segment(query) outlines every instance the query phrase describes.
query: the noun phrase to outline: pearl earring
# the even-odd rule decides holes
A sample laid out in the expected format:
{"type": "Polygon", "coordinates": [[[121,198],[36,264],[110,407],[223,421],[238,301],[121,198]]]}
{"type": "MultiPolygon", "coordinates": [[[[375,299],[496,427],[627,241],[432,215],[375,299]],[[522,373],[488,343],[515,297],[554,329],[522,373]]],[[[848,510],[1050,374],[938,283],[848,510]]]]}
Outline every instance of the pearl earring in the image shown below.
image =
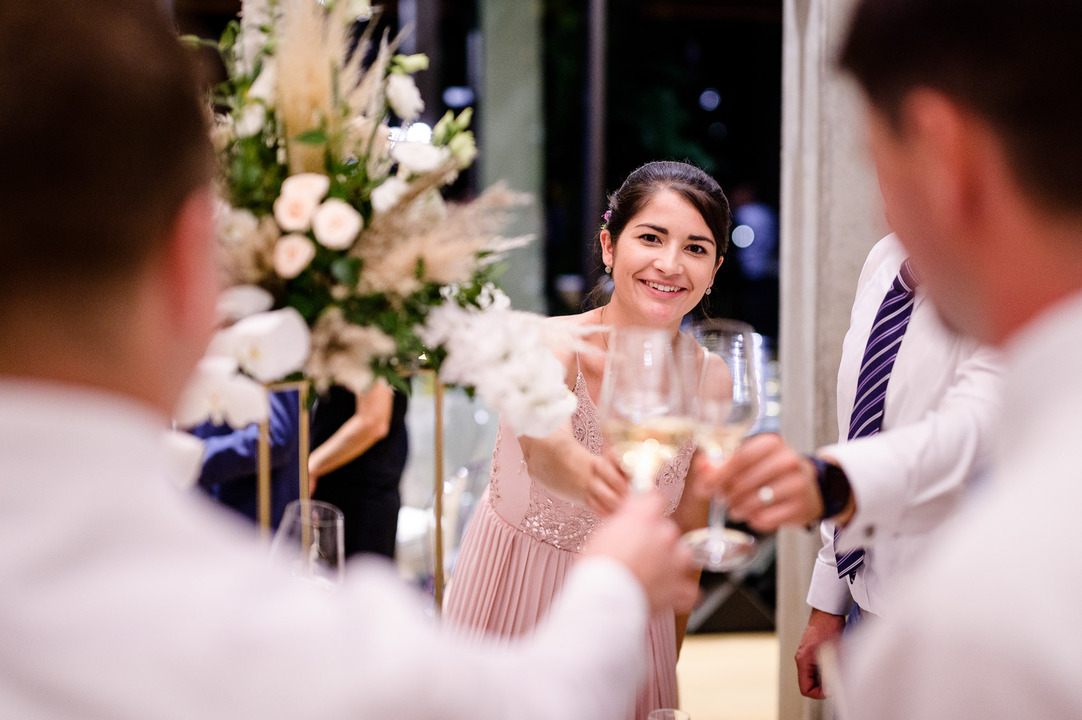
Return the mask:
{"type": "Polygon", "coordinates": [[[708,296],[711,294],[712,290],[712,288],[707,288],[704,294],[708,296]]]}
{"type": "Polygon", "coordinates": [[[604,270],[605,274],[611,274],[612,270],[611,266],[605,265],[604,270]]]}

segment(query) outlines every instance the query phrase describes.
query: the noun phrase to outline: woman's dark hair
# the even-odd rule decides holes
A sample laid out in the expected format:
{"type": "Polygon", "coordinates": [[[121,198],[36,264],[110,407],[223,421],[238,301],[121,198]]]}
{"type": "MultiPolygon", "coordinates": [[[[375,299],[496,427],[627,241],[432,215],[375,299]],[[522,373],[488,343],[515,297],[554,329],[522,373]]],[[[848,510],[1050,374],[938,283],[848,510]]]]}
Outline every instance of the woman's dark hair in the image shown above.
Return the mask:
{"type": "Polygon", "coordinates": [[[643,165],[631,173],[616,192],[609,196],[609,203],[605,226],[615,241],[631,219],[661,190],[670,190],[677,193],[696,208],[713,234],[717,247],[717,263],[727,251],[731,219],[729,203],[721,188],[716,181],[700,169],[687,163],[670,161],[655,161],[643,165]]]}

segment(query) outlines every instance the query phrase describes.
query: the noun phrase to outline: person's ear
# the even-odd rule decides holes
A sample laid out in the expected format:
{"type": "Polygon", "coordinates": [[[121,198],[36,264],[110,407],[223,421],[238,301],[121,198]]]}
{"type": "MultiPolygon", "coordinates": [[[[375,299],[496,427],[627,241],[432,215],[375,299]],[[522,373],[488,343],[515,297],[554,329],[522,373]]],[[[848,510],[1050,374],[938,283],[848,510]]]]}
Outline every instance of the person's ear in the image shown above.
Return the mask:
{"type": "Polygon", "coordinates": [[[171,304],[170,319],[175,333],[192,343],[205,346],[216,325],[216,306],[219,289],[218,275],[213,247],[214,233],[214,207],[213,194],[208,187],[194,192],[186,198],[176,215],[167,236],[166,267],[167,292],[171,304]]]}
{"type": "Polygon", "coordinates": [[[914,140],[913,147],[923,171],[922,176],[928,185],[924,190],[929,207],[943,227],[952,229],[955,235],[963,237],[971,233],[961,232],[980,220],[977,216],[985,210],[990,199],[987,166],[991,154],[987,145],[989,137],[978,116],[941,93],[930,90],[918,90],[911,93],[903,108],[905,130],[914,140]]]}
{"type": "Polygon", "coordinates": [[[599,238],[602,252],[602,259],[605,265],[612,268],[614,264],[614,243],[611,234],[608,229],[601,230],[599,238]]]}
{"type": "Polygon", "coordinates": [[[719,256],[712,274],[711,276],[710,285],[713,286],[717,274],[725,259],[725,255],[719,255],[719,256]]]}

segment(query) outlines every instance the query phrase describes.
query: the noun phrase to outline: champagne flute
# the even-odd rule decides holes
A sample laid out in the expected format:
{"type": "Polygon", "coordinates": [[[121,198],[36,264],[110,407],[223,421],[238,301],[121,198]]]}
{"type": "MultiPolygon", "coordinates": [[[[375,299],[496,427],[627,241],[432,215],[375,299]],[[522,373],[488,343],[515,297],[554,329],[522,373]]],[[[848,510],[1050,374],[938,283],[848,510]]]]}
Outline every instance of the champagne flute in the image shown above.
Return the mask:
{"type": "Polygon", "coordinates": [[[284,563],[294,576],[322,589],[329,589],[341,582],[344,574],[344,517],[340,509],[329,503],[302,498],[291,502],[286,507],[281,521],[272,541],[270,553],[273,562],[284,563]]]}
{"type": "Polygon", "coordinates": [[[692,440],[694,428],[687,410],[687,394],[683,386],[682,373],[673,350],[673,339],[669,332],[652,328],[622,327],[614,330],[609,347],[601,393],[600,408],[603,433],[608,444],[613,448],[622,467],[631,479],[631,486],[634,491],[647,491],[654,488],[657,474],[664,463],[672,459],[684,445],[692,440]]]}
{"type": "MultiPolygon", "coordinates": [[[[707,320],[693,325],[691,333],[706,350],[724,362],[732,378],[731,393],[716,393],[717,388],[697,388],[691,399],[691,412],[694,422],[697,445],[712,465],[719,466],[734,452],[759,419],[760,393],[756,369],[754,331],[748,324],[732,320],[707,320]]],[[[724,502],[716,497],[711,499],[708,526],[687,533],[683,538],[691,548],[695,562],[704,569],[716,572],[727,572],[748,564],[753,558],[758,544],[751,534],[726,527],[724,502]]]]}

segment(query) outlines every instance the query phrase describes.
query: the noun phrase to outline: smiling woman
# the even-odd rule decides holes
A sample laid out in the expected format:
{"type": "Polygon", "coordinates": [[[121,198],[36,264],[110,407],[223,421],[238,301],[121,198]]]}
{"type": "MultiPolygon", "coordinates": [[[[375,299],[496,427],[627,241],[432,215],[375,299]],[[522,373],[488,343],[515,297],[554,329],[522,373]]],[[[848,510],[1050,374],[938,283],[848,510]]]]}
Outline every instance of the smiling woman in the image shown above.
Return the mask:
{"type": "MultiPolygon", "coordinates": [[[[444,608],[444,619],[475,637],[515,637],[531,630],[545,615],[588,536],[628,493],[628,481],[611,454],[602,452],[602,438],[596,403],[603,378],[607,333],[597,332],[598,326],[645,326],[670,331],[678,344],[695,344],[695,340],[678,332],[682,317],[700,303],[711,285],[726,249],[730,219],[727,200],[716,182],[699,169],[685,163],[655,162],[636,169],[610,198],[606,222],[599,235],[603,261],[611,269],[614,287],[609,304],[582,314],[548,319],[553,330],[583,335],[596,352],[564,352],[565,381],[579,401],[576,413],[560,429],[545,438],[518,437],[501,417],[490,483],[463,540],[444,608]]],[[[648,640],[650,671],[640,689],[632,718],[644,720],[651,709],[676,706],[676,660],[686,621],[669,610],[652,617],[648,640]]],[[[655,485],[678,529],[683,532],[706,525],[706,504],[683,492],[691,451],[686,448],[658,471],[655,485]]],[[[700,375],[709,378],[717,368],[707,366],[700,375]]]]}

